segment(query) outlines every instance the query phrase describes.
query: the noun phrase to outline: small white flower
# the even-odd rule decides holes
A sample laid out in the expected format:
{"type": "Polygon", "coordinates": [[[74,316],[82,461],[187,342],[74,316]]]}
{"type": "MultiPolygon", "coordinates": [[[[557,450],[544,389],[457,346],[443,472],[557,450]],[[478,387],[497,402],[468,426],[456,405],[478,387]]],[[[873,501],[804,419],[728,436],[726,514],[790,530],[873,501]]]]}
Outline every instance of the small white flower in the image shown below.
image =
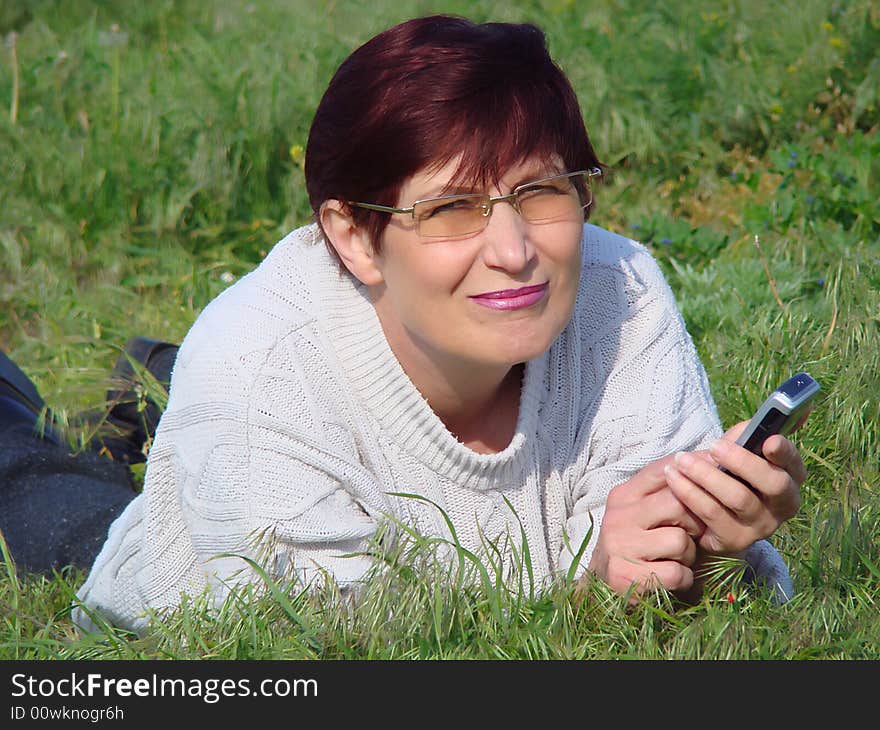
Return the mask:
{"type": "Polygon", "coordinates": [[[119,25],[115,23],[111,25],[109,32],[105,31],[98,32],[98,44],[105,47],[117,47],[126,45],[129,37],[128,33],[121,30],[119,25]]]}

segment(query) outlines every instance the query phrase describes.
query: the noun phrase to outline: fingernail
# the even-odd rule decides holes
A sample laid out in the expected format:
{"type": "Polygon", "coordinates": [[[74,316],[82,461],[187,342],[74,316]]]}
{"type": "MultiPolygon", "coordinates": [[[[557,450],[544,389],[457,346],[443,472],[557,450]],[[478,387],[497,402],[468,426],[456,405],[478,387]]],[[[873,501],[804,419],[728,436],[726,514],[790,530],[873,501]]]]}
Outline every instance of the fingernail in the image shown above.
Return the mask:
{"type": "Polygon", "coordinates": [[[681,466],[686,468],[693,464],[694,458],[692,455],[686,452],[677,452],[674,457],[675,463],[681,466]]]}
{"type": "Polygon", "coordinates": [[[720,456],[726,453],[729,449],[729,444],[726,440],[722,439],[718,439],[710,445],[709,449],[711,454],[715,456],[720,456]]]}

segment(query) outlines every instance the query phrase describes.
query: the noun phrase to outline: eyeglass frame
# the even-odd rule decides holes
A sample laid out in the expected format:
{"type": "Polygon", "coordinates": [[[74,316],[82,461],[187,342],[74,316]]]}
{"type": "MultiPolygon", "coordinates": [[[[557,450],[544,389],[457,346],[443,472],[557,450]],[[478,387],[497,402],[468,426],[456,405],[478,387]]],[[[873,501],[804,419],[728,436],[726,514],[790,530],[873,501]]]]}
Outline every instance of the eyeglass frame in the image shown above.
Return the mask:
{"type": "MultiPolygon", "coordinates": [[[[510,202],[515,211],[521,216],[518,195],[522,189],[562,177],[573,177],[577,175],[584,175],[586,180],[586,189],[589,194],[589,200],[581,205],[581,210],[586,210],[593,202],[591,179],[602,175],[603,171],[598,167],[594,167],[588,170],[581,170],[554,175],[517,185],[510,193],[498,196],[488,196],[483,193],[471,193],[453,194],[417,200],[410,206],[405,208],[399,208],[383,205],[349,201],[347,205],[380,212],[403,214],[409,213],[418,229],[419,223],[414,214],[416,205],[449,199],[468,198],[486,198],[487,202],[483,211],[483,216],[487,220],[482,229],[460,235],[462,237],[475,234],[485,229],[495,204],[501,202],[510,202]]],[[[422,236],[426,238],[444,238],[444,236],[422,236]]]]}

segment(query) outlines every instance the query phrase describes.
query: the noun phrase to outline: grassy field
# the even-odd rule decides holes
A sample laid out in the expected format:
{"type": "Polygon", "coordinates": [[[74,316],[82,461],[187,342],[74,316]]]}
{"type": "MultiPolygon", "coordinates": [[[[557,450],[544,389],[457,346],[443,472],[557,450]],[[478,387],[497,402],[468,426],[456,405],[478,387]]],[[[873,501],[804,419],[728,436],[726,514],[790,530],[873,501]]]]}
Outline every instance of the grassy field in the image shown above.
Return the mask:
{"type": "Polygon", "coordinates": [[[613,172],[600,191],[593,221],[650,245],[668,276],[703,359],[724,423],[745,419],[774,385],[803,368],[824,385],[817,409],[796,437],[809,469],[801,512],[773,537],[792,570],[798,596],[781,608],[755,590],[713,582],[702,604],[685,608],[658,594],[632,609],[597,582],[577,598],[565,583],[541,596],[498,581],[496,566],[469,565],[451,580],[439,580],[431,543],[414,537],[357,606],[346,606],[331,592],[230,601],[221,620],[207,620],[198,604],[187,606],[147,638],[109,630],[102,638],[77,639],[69,622],[68,603],[84,576],[74,570],[50,580],[18,573],[9,562],[0,581],[0,658],[667,658],[880,659],[880,268],[880,7],[870,0],[707,3],[690,0],[399,2],[55,2],[9,0],[0,9],[0,160],[0,344],[31,376],[60,420],[104,404],[108,373],[126,340],[135,333],[179,341],[206,303],[257,262],[282,234],[309,219],[301,155],[312,113],[333,70],[354,47],[386,26],[415,15],[442,10],[481,20],[533,21],[545,28],[553,54],[576,86],[595,148],[613,172]]]}

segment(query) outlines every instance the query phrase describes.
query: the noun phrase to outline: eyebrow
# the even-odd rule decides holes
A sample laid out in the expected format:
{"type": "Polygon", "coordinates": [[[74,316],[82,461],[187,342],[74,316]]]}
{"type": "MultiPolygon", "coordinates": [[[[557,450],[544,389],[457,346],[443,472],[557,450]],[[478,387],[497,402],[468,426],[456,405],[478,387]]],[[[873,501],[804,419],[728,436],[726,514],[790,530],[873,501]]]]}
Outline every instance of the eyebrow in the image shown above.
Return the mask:
{"type": "Polygon", "coordinates": [[[514,189],[525,184],[541,180],[558,175],[564,174],[564,170],[555,165],[551,166],[544,166],[537,168],[533,171],[520,177],[518,182],[511,188],[514,189]]]}
{"type": "MultiPolygon", "coordinates": [[[[457,183],[447,187],[430,187],[427,192],[413,197],[413,202],[460,195],[485,194],[485,189],[457,183]]],[[[511,186],[511,191],[525,184],[562,174],[563,170],[557,165],[550,165],[542,164],[528,170],[520,175],[517,182],[511,186]]]]}

